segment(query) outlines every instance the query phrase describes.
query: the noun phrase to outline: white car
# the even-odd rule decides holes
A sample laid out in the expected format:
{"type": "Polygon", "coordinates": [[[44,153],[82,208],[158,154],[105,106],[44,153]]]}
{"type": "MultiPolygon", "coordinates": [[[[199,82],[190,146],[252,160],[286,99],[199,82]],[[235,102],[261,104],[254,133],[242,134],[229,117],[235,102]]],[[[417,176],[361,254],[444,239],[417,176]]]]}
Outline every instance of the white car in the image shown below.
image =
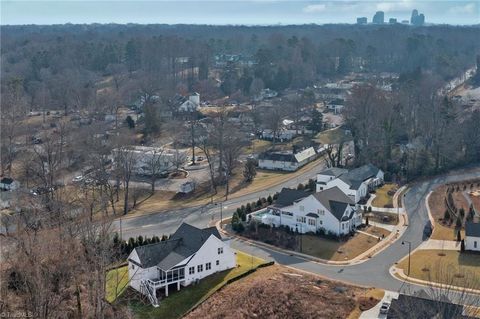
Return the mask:
{"type": "Polygon", "coordinates": [[[80,182],[85,178],[81,175],[77,176],[75,176],[72,180],[72,182],[80,182]]]}
{"type": "Polygon", "coordinates": [[[386,302],[383,302],[380,309],[380,314],[388,314],[389,309],[390,307],[390,303],[386,302]]]}

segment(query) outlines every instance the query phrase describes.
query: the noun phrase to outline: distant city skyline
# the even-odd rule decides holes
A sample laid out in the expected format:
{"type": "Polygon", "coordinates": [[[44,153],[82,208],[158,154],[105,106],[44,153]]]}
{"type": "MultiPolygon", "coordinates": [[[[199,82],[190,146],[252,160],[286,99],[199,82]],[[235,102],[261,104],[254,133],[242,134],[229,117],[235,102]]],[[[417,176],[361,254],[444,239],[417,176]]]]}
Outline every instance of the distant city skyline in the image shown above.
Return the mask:
{"type": "Polygon", "coordinates": [[[349,1],[345,0],[327,1],[293,1],[271,0],[217,1],[198,0],[194,1],[94,1],[90,0],[82,1],[67,0],[61,1],[25,0],[1,0],[1,24],[57,24],[72,23],[76,24],[103,23],[174,24],[257,25],[298,24],[356,23],[357,17],[367,17],[370,23],[376,11],[384,11],[387,23],[391,17],[399,21],[410,20],[412,10],[416,9],[426,15],[425,23],[463,25],[480,24],[480,4],[476,1],[432,1],[428,0],[418,1],[410,0],[388,1],[349,1]]]}

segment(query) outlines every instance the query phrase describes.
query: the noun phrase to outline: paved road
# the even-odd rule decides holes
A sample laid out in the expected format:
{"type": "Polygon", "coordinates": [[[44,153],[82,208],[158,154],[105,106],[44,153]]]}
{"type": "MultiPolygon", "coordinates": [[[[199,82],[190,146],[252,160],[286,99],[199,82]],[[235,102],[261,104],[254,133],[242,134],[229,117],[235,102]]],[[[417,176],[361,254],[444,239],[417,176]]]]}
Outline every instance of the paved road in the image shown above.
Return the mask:
{"type": "MultiPolygon", "coordinates": [[[[425,199],[429,192],[439,185],[444,183],[480,177],[480,169],[466,171],[459,171],[413,184],[404,199],[406,211],[409,217],[409,226],[400,239],[395,242],[389,247],[364,263],[348,266],[340,266],[320,264],[291,255],[264,248],[256,247],[234,239],[233,247],[253,254],[268,260],[273,260],[281,264],[321,275],[326,277],[364,286],[372,286],[392,291],[399,291],[411,294],[424,287],[403,282],[392,277],[389,272],[389,268],[408,253],[408,247],[401,244],[403,240],[411,242],[412,250],[419,246],[424,240],[423,229],[429,221],[425,203],[425,199]]],[[[198,209],[192,208],[124,220],[123,225],[124,229],[123,233],[124,237],[141,235],[159,235],[173,232],[183,220],[200,227],[205,227],[213,218],[218,219],[219,208],[211,209],[204,213],[200,213],[198,209]]],[[[260,196],[265,196],[284,187],[293,186],[308,179],[313,177],[315,172],[321,169],[319,167],[310,170],[297,179],[256,194],[243,196],[237,199],[227,201],[225,205],[230,206],[224,212],[224,217],[231,215],[233,211],[239,204],[256,199],[260,196]]]]}
{"type": "MultiPolygon", "coordinates": [[[[167,234],[173,233],[183,220],[198,227],[205,227],[213,220],[220,218],[220,209],[224,218],[231,216],[236,208],[248,202],[256,201],[261,197],[266,197],[280,191],[284,187],[296,187],[300,183],[304,183],[311,178],[316,178],[316,174],[326,167],[323,159],[319,159],[315,165],[297,177],[295,177],[286,182],[253,194],[249,194],[236,198],[225,201],[221,204],[212,204],[205,206],[199,206],[191,208],[186,208],[136,217],[127,217],[121,219],[122,237],[127,239],[131,237],[140,235],[147,236],[167,234]]],[[[113,225],[116,230],[120,231],[120,220],[116,220],[113,225]]]]}

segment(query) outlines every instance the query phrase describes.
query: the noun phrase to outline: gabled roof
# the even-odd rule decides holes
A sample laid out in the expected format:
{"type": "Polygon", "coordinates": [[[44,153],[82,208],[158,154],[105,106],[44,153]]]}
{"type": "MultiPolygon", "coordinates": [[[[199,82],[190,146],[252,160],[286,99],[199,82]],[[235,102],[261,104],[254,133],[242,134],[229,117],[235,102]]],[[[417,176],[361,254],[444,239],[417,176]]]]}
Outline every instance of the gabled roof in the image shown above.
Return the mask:
{"type": "Polygon", "coordinates": [[[306,191],[287,188],[283,188],[279,194],[277,199],[274,205],[272,206],[279,207],[283,207],[292,205],[294,202],[300,199],[307,197],[308,193],[304,192],[306,191]]]}
{"type": "Polygon", "coordinates": [[[175,233],[168,240],[135,248],[141,264],[142,268],[149,268],[155,266],[157,266],[163,270],[166,271],[170,269],[182,261],[196,253],[203,245],[212,234],[219,239],[222,239],[216,227],[200,229],[185,223],[182,223],[175,233]]]}
{"type": "Polygon", "coordinates": [[[267,152],[259,154],[259,158],[261,160],[268,160],[284,162],[289,162],[293,163],[297,162],[296,158],[292,152],[267,152]]]}
{"type": "Polygon", "coordinates": [[[315,149],[312,146],[306,149],[294,154],[294,153],[290,151],[268,152],[263,153],[259,155],[259,159],[264,160],[280,161],[285,162],[298,163],[304,160],[316,155],[315,149]]]}
{"type": "Polygon", "coordinates": [[[321,175],[332,176],[337,177],[343,174],[348,172],[348,170],[346,169],[336,167],[332,167],[332,168],[327,169],[320,172],[319,174],[321,175]]]}
{"type": "Polygon", "coordinates": [[[362,183],[368,179],[373,177],[377,175],[380,169],[375,166],[371,164],[367,164],[360,167],[351,170],[339,176],[339,178],[350,186],[350,188],[355,190],[359,188],[362,183]]]}
{"type": "Polygon", "coordinates": [[[466,222],[465,229],[465,235],[471,237],[480,237],[480,223],[466,222]]]}
{"type": "Polygon", "coordinates": [[[349,216],[345,219],[343,215],[346,209],[350,205],[354,205],[354,202],[337,187],[335,187],[313,194],[313,196],[339,221],[348,219],[351,217],[349,216]]]}
{"type": "Polygon", "coordinates": [[[386,318],[410,318],[414,319],[435,318],[470,318],[463,315],[463,306],[440,300],[432,300],[421,297],[411,296],[401,294],[397,299],[392,299],[390,308],[386,318]]]}

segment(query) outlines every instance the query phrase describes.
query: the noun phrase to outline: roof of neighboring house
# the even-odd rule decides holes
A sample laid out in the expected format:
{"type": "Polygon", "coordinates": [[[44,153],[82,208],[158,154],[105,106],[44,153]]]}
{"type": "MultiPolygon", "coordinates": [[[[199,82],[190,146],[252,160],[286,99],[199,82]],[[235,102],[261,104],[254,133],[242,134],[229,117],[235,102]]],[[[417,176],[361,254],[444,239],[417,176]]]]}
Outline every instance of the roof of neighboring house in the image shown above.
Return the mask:
{"type": "Polygon", "coordinates": [[[380,169],[372,164],[367,164],[360,167],[351,170],[339,176],[340,179],[349,185],[351,189],[358,189],[364,181],[377,175],[380,169]]]}
{"type": "Polygon", "coordinates": [[[352,216],[348,216],[345,218],[343,218],[344,213],[348,205],[354,205],[354,202],[337,187],[334,187],[314,194],[313,195],[331,214],[335,216],[339,221],[348,219],[352,216]]]}
{"type": "Polygon", "coordinates": [[[475,237],[480,237],[480,223],[466,222],[465,229],[465,234],[466,236],[475,237]]]}
{"type": "Polygon", "coordinates": [[[14,180],[11,178],[7,177],[3,177],[0,181],[0,183],[7,184],[12,184],[14,180]]]}
{"type": "Polygon", "coordinates": [[[258,156],[259,160],[270,160],[274,161],[291,162],[293,163],[297,161],[293,153],[291,152],[264,152],[266,153],[262,153],[258,156]]]}
{"type": "Polygon", "coordinates": [[[348,170],[346,169],[336,167],[332,167],[332,168],[327,169],[320,172],[319,174],[321,175],[332,176],[337,177],[343,174],[348,172],[348,170]]]}
{"type": "Polygon", "coordinates": [[[390,319],[405,318],[419,319],[428,318],[470,318],[463,315],[463,306],[451,303],[444,300],[433,300],[415,296],[410,296],[401,294],[397,299],[392,299],[389,311],[386,317],[390,319]]]}
{"type": "Polygon", "coordinates": [[[135,248],[141,264],[143,268],[149,268],[155,266],[157,266],[163,270],[166,271],[170,269],[182,261],[196,253],[203,245],[210,236],[213,235],[220,239],[222,239],[216,227],[200,229],[183,222],[177,230],[168,240],[135,248]]]}
{"type": "Polygon", "coordinates": [[[300,199],[307,197],[309,194],[302,190],[299,190],[287,188],[283,188],[279,194],[278,197],[273,206],[278,207],[283,207],[292,205],[294,202],[300,199]]]}
{"type": "Polygon", "coordinates": [[[279,161],[297,163],[316,155],[315,149],[312,146],[306,149],[294,154],[294,153],[290,151],[276,152],[266,152],[259,155],[259,160],[266,160],[279,161]]]}

